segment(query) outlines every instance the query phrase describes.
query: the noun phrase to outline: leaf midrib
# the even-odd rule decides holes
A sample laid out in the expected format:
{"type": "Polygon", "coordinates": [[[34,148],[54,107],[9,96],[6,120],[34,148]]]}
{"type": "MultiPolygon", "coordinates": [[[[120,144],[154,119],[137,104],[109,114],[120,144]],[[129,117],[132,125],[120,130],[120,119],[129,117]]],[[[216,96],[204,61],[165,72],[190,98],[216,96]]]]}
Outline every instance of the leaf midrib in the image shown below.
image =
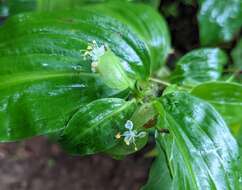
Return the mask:
{"type": "MultiPolygon", "coordinates": [[[[177,147],[178,146],[180,151],[183,156],[184,159],[183,159],[186,166],[188,170],[188,174],[189,172],[191,176],[191,180],[196,190],[198,190],[199,189],[197,185],[196,178],[193,171],[192,167],[188,160],[189,160],[188,157],[188,152],[185,147],[184,149],[182,145],[179,144],[181,143],[177,143],[177,147]]],[[[166,112],[167,116],[177,125],[180,126],[173,117],[173,116],[170,115],[170,113],[166,112]]],[[[177,142],[182,142],[179,139],[181,138],[179,137],[173,132],[174,138],[175,138],[177,142]]],[[[174,130],[173,128],[172,130],[174,130]]]]}
{"type": "Polygon", "coordinates": [[[13,76],[13,77],[10,75],[2,77],[0,77],[0,89],[7,88],[10,86],[13,86],[26,83],[29,82],[33,82],[50,79],[56,78],[67,77],[76,77],[80,76],[91,77],[97,77],[97,75],[92,73],[87,73],[61,72],[30,72],[32,73],[27,72],[29,73],[24,73],[17,75],[13,76]]]}
{"type": "Polygon", "coordinates": [[[134,103],[135,103],[135,100],[131,100],[130,102],[127,102],[123,105],[111,113],[109,114],[104,118],[97,122],[93,125],[85,130],[81,134],[77,135],[75,139],[79,139],[94,128],[95,128],[101,124],[101,123],[110,118],[114,116],[125,109],[127,107],[128,107],[134,103]]]}
{"type": "Polygon", "coordinates": [[[206,99],[204,99],[212,104],[222,105],[226,105],[240,107],[241,106],[242,108],[242,101],[240,101],[236,102],[236,101],[231,102],[220,100],[222,101],[218,100],[214,100],[206,99]]]}

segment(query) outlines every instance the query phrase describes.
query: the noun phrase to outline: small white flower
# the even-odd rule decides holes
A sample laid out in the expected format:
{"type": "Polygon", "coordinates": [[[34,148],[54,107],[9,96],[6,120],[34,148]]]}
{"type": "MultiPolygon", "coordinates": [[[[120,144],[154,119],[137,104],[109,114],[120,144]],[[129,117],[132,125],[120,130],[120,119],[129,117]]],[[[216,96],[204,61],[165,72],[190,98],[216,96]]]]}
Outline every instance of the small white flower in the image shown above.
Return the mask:
{"type": "Polygon", "coordinates": [[[136,130],[132,129],[134,128],[133,123],[132,121],[128,120],[127,121],[125,124],[125,128],[127,129],[129,129],[122,134],[122,136],[119,132],[116,136],[117,139],[119,139],[123,136],[124,137],[124,141],[127,146],[131,145],[129,144],[134,144],[135,148],[136,151],[137,149],[137,147],[135,142],[136,140],[136,138],[143,138],[145,137],[147,133],[145,132],[139,132],[139,134],[136,130]]]}
{"type": "Polygon", "coordinates": [[[129,120],[127,120],[125,124],[125,128],[129,130],[132,130],[133,128],[133,122],[129,120]]]}
{"type": "MultiPolygon", "coordinates": [[[[104,55],[104,54],[106,50],[106,49],[105,45],[103,45],[99,46],[96,41],[94,41],[88,45],[86,50],[84,52],[84,59],[90,58],[92,62],[91,65],[92,72],[96,72],[96,70],[99,58],[104,55]]],[[[81,51],[82,53],[82,50],[81,51]]]]}

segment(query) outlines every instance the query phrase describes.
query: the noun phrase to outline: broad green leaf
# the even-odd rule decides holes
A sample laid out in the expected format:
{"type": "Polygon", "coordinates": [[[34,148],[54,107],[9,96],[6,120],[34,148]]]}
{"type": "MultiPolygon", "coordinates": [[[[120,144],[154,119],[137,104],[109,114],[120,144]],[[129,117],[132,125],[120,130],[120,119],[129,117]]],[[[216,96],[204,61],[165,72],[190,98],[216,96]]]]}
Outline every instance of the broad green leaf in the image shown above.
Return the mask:
{"type": "Polygon", "coordinates": [[[242,70],[242,39],[240,39],[240,40],[237,44],[235,49],[233,49],[232,54],[233,61],[235,66],[234,65],[236,71],[237,70],[242,70]]]}
{"type": "Polygon", "coordinates": [[[235,83],[217,82],[214,82],[210,83],[205,83],[195,87],[192,91],[191,93],[196,96],[207,101],[211,104],[218,110],[225,120],[236,138],[239,145],[242,149],[242,85],[235,83]]]}
{"type": "Polygon", "coordinates": [[[202,45],[214,45],[219,43],[226,42],[232,40],[236,32],[238,32],[242,25],[242,0],[200,0],[200,8],[198,16],[199,25],[200,39],[202,45]]]}
{"type": "MultiPolygon", "coordinates": [[[[115,3],[105,4],[105,6],[100,5],[95,6],[92,10],[93,11],[101,12],[107,15],[107,8],[110,8],[109,13],[112,17],[116,18],[124,24],[130,26],[135,33],[144,41],[149,48],[151,66],[150,68],[151,72],[155,72],[163,65],[171,50],[171,41],[169,32],[167,24],[163,17],[155,11],[150,7],[143,5],[130,5],[124,8],[124,3],[113,2],[115,3]]],[[[118,34],[122,34],[120,31],[118,34]]]]}
{"type": "Polygon", "coordinates": [[[193,95],[205,100],[211,104],[218,110],[225,120],[229,126],[238,125],[242,124],[242,85],[236,83],[216,82],[211,82],[207,83],[201,84],[193,88],[191,92],[193,95]]]}
{"type": "Polygon", "coordinates": [[[163,97],[161,100],[162,104],[157,104],[157,110],[160,111],[165,122],[163,127],[169,129],[170,134],[158,136],[163,142],[170,165],[173,180],[172,189],[183,189],[202,190],[206,189],[223,190],[231,189],[236,190],[240,189],[239,179],[241,176],[239,169],[239,156],[238,147],[236,142],[223,119],[215,109],[209,103],[183,92],[177,92],[163,97]]]}
{"type": "MultiPolygon", "coordinates": [[[[63,128],[65,124],[68,120],[72,112],[82,104],[107,95],[103,92],[105,88],[94,75],[86,73],[82,73],[55,71],[43,72],[45,71],[37,70],[36,71],[19,73],[8,75],[1,75],[0,80],[0,141],[7,141],[18,140],[23,138],[55,132],[63,128]]],[[[67,64],[64,60],[62,64],[67,64]]]]}
{"type": "Polygon", "coordinates": [[[8,10],[8,11],[11,16],[20,13],[32,11],[50,11],[63,10],[72,9],[76,7],[81,6],[88,4],[100,3],[109,2],[119,2],[117,1],[124,2],[145,3],[145,4],[150,5],[156,8],[158,8],[159,4],[160,4],[160,0],[50,0],[5,0],[5,2],[0,1],[0,8],[2,4],[3,5],[8,5],[6,6],[8,10]]]}
{"type": "Polygon", "coordinates": [[[175,70],[171,77],[171,79],[173,82],[185,85],[192,86],[203,82],[210,81],[218,80],[222,74],[223,68],[223,67],[227,62],[227,57],[225,53],[221,50],[217,48],[203,48],[201,49],[193,50],[182,57],[178,62],[175,70]]]}
{"type": "Polygon", "coordinates": [[[167,163],[166,155],[165,154],[158,142],[157,148],[158,152],[158,156],[157,157],[154,161],[152,165],[150,170],[149,177],[147,184],[141,189],[144,190],[171,190],[172,180],[167,163]]]}
{"type": "Polygon", "coordinates": [[[217,82],[213,82],[211,83],[205,83],[195,87],[192,91],[191,93],[196,96],[207,101],[211,104],[218,110],[225,120],[236,138],[241,150],[241,156],[242,154],[242,85],[235,83],[217,82]]]}
{"type": "MultiPolygon", "coordinates": [[[[121,1],[113,0],[60,0],[54,0],[50,2],[49,0],[39,0],[35,3],[37,7],[36,9],[42,11],[65,10],[74,9],[81,6],[79,5],[91,4],[99,2],[111,2],[104,5],[97,6],[99,10],[93,7],[92,6],[92,11],[103,11],[104,14],[107,14],[122,21],[124,25],[129,25],[136,33],[139,36],[145,41],[149,47],[151,56],[151,71],[154,72],[164,63],[169,54],[171,50],[171,41],[169,32],[168,27],[164,18],[150,7],[143,5],[133,5],[120,0],[121,1]],[[110,7],[112,11],[108,10],[110,7]],[[108,4],[112,4],[111,6],[108,4]]],[[[128,2],[142,2],[148,4],[153,4],[154,6],[158,6],[160,0],[135,0],[131,1],[129,0],[125,0],[128,2]]],[[[37,0],[29,0],[25,2],[28,5],[37,0]]],[[[116,35],[123,34],[120,30],[116,35]]],[[[104,22],[103,21],[99,21],[99,25],[104,22]]],[[[21,1],[20,5],[24,4],[21,1]]],[[[15,5],[15,3],[12,4],[15,5]]]]}
{"type": "MultiPolygon", "coordinates": [[[[159,25],[160,17],[150,8],[146,9],[145,5],[132,5],[123,3],[122,6],[116,5],[104,6],[100,12],[101,5],[96,8],[95,6],[85,7],[70,11],[60,11],[45,13],[33,13],[23,14],[10,18],[0,30],[0,141],[13,141],[36,135],[47,134],[61,130],[66,124],[72,115],[79,107],[97,99],[107,97],[114,97],[118,96],[124,98],[127,94],[122,94],[118,91],[112,90],[105,85],[98,74],[91,72],[91,60],[85,60],[82,52],[87,48],[88,44],[94,40],[100,45],[105,44],[125,63],[123,66],[125,70],[133,80],[147,80],[150,74],[151,64],[151,54],[152,50],[141,37],[143,33],[146,34],[151,30],[148,25],[141,28],[135,24],[135,21],[141,24],[139,16],[145,13],[146,16],[156,15],[153,19],[155,23],[159,25]],[[129,24],[124,25],[125,15],[125,9],[139,13],[129,24]],[[122,20],[114,16],[114,10],[120,10],[120,18],[123,14],[122,20]]],[[[163,50],[158,48],[159,51],[163,50]]]]}
{"type": "Polygon", "coordinates": [[[124,90],[128,88],[134,89],[134,83],[135,81],[130,79],[124,69],[121,63],[121,61],[111,50],[107,50],[100,58],[97,64],[97,69],[101,76],[101,78],[104,82],[108,86],[111,88],[120,90],[124,90]]]}
{"type": "Polygon", "coordinates": [[[121,99],[115,99],[111,98],[109,99],[102,99],[94,101],[86,105],[81,107],[73,116],[70,120],[65,128],[61,137],[60,142],[64,148],[68,151],[73,154],[92,154],[104,151],[115,146],[119,140],[115,138],[115,135],[124,131],[125,129],[124,125],[126,121],[130,119],[137,106],[135,101],[126,102],[121,99]]]}

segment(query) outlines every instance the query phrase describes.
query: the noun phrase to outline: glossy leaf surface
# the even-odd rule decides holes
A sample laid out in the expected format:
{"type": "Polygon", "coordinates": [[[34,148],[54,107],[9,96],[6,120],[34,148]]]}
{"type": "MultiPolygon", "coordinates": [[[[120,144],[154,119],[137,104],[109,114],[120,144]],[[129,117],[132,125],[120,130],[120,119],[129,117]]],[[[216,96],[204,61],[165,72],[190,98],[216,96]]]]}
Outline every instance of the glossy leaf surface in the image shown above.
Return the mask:
{"type": "Polygon", "coordinates": [[[227,42],[233,39],[234,36],[239,30],[242,25],[242,0],[201,0],[199,13],[198,16],[200,36],[200,40],[202,45],[213,45],[224,42],[227,42]]]}
{"type": "Polygon", "coordinates": [[[116,2],[120,1],[123,2],[144,3],[148,5],[150,5],[157,8],[160,2],[160,0],[50,0],[52,1],[46,0],[5,0],[5,2],[0,2],[0,6],[3,5],[8,5],[7,7],[8,11],[11,16],[20,13],[32,11],[49,11],[64,10],[71,9],[88,4],[98,3],[109,2],[116,2]]]}
{"type": "Polygon", "coordinates": [[[21,14],[8,20],[0,30],[0,127],[0,141],[10,141],[17,140],[35,135],[41,135],[57,131],[62,129],[76,109],[82,105],[102,97],[115,97],[118,92],[111,89],[104,85],[98,74],[91,72],[91,60],[85,60],[82,52],[87,48],[88,44],[94,40],[100,45],[106,43],[119,58],[125,61],[123,66],[126,72],[135,80],[146,80],[150,74],[151,66],[151,52],[154,52],[140,36],[149,33],[150,30],[148,26],[140,28],[136,23],[141,24],[139,16],[142,16],[144,12],[147,17],[151,16],[157,25],[161,18],[149,7],[146,11],[146,6],[142,5],[138,5],[122,4],[122,6],[111,4],[113,5],[102,7],[101,5],[96,8],[92,6],[70,11],[66,11],[42,13],[21,14]],[[133,18],[133,22],[127,23],[124,26],[124,21],[129,19],[124,15],[127,9],[131,12],[133,10],[140,14],[133,18]],[[115,11],[119,10],[119,15],[122,19],[114,16],[115,11]]]}
{"type": "Polygon", "coordinates": [[[238,133],[240,127],[238,126],[242,126],[242,113],[241,115],[242,107],[242,85],[234,83],[218,82],[213,82],[209,83],[205,83],[197,86],[193,89],[191,93],[196,96],[200,98],[205,100],[213,105],[220,113],[231,128],[234,133],[238,133]]]}
{"type": "Polygon", "coordinates": [[[209,104],[202,100],[192,96],[187,93],[177,92],[176,93],[170,94],[162,98],[162,105],[157,105],[157,109],[162,115],[160,116],[164,118],[163,127],[170,130],[170,134],[158,137],[164,141],[164,147],[167,153],[173,178],[172,189],[194,189],[192,190],[216,189],[225,190],[230,189],[239,190],[240,188],[239,179],[241,174],[239,171],[239,154],[237,144],[219,113],[209,104]]]}
{"type": "Polygon", "coordinates": [[[214,106],[220,113],[223,117],[230,128],[238,143],[240,147],[240,153],[242,156],[242,113],[241,115],[242,107],[242,85],[235,83],[217,82],[213,82],[211,83],[207,83],[199,85],[194,88],[191,93],[196,96],[200,98],[205,100],[214,106]]]}
{"type": "Polygon", "coordinates": [[[127,102],[121,99],[111,99],[102,99],[94,101],[86,105],[81,107],[74,115],[69,122],[64,130],[63,134],[60,141],[63,147],[68,151],[73,154],[93,154],[98,152],[102,152],[116,145],[118,141],[115,137],[116,134],[125,130],[124,126],[126,121],[130,119],[132,115],[136,108],[136,104],[135,101],[127,102]]]}
{"type": "Polygon", "coordinates": [[[96,78],[91,75],[85,73],[81,74],[57,72],[48,72],[34,71],[31,73],[16,74],[9,76],[1,76],[0,87],[1,92],[0,95],[0,141],[9,141],[16,140],[36,135],[40,135],[55,132],[63,128],[65,124],[68,120],[72,112],[80,105],[106,95],[101,92],[105,89],[99,83],[96,78]]]}
{"type": "Polygon", "coordinates": [[[171,79],[173,82],[191,86],[207,81],[213,81],[219,79],[221,75],[223,70],[223,66],[227,63],[227,57],[225,53],[221,50],[217,48],[203,48],[201,49],[193,50],[182,57],[178,62],[175,70],[171,77],[171,79]]]}
{"type": "MultiPolygon", "coordinates": [[[[109,13],[112,17],[116,18],[124,24],[130,26],[135,33],[144,41],[145,41],[147,46],[149,47],[150,59],[151,64],[150,69],[151,72],[156,72],[163,64],[171,50],[171,43],[170,36],[167,24],[163,17],[160,15],[150,7],[143,5],[130,5],[125,8],[120,8],[124,6],[123,2],[121,3],[116,2],[114,3],[105,4],[105,6],[97,5],[93,11],[102,12],[103,14],[107,14],[107,8],[110,9],[109,13]]],[[[123,34],[120,31],[119,34],[123,34]]]]}

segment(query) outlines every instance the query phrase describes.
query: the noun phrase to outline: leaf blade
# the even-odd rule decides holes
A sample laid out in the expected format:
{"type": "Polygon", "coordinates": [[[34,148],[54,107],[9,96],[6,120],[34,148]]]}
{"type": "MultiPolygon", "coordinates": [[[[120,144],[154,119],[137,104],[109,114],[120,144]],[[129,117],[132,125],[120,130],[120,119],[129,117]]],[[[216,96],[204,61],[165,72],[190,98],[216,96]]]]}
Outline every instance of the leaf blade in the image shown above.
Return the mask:
{"type": "Polygon", "coordinates": [[[200,48],[202,49],[197,49],[190,52],[184,55],[178,62],[175,70],[171,77],[172,81],[177,83],[186,85],[191,86],[204,82],[218,80],[222,74],[223,68],[227,61],[227,57],[225,53],[221,50],[217,48],[200,48]]]}
{"type": "Polygon", "coordinates": [[[136,107],[135,101],[126,102],[121,99],[117,99],[111,98],[109,99],[100,99],[90,103],[84,106],[78,110],[68,123],[61,136],[60,142],[64,148],[68,151],[73,154],[92,154],[102,152],[115,146],[119,142],[115,137],[116,134],[124,130],[124,125],[126,121],[131,117],[136,107]]]}
{"type": "MultiPolygon", "coordinates": [[[[166,142],[168,142],[165,148],[167,151],[167,155],[170,155],[169,160],[171,160],[175,181],[173,185],[173,189],[177,187],[189,189],[239,189],[239,181],[240,173],[238,164],[239,160],[238,146],[231,134],[222,118],[212,106],[205,102],[186,93],[178,92],[165,96],[162,101],[163,107],[158,108],[166,110],[164,116],[166,121],[164,126],[170,130],[171,134],[161,138],[166,142]]],[[[161,111],[162,115],[164,112],[161,111]]]]}
{"type": "Polygon", "coordinates": [[[211,103],[220,113],[225,119],[228,125],[232,125],[241,124],[242,122],[241,109],[242,111],[242,87],[241,85],[236,83],[218,82],[211,82],[207,83],[201,84],[193,88],[191,92],[193,95],[205,100],[211,103]]]}
{"type": "Polygon", "coordinates": [[[239,0],[228,1],[212,0],[202,0],[200,3],[200,8],[198,16],[200,35],[200,40],[203,46],[204,45],[213,45],[232,40],[235,33],[239,31],[239,30],[242,25],[242,2],[239,0]]]}
{"type": "MultiPolygon", "coordinates": [[[[147,7],[143,5],[133,5],[124,3],[122,7],[114,4],[106,7],[106,5],[98,11],[97,5],[84,7],[69,11],[42,12],[21,14],[10,18],[0,29],[0,115],[0,141],[6,142],[19,140],[36,135],[43,135],[62,130],[65,125],[79,107],[100,98],[117,97],[126,98],[129,91],[123,91],[111,89],[105,85],[100,77],[92,73],[90,60],[85,60],[83,54],[89,43],[95,40],[98,44],[107,45],[111,48],[115,55],[126,62],[124,66],[125,70],[133,80],[147,80],[150,73],[151,57],[150,51],[152,52],[144,39],[150,40],[150,38],[143,38],[142,33],[146,34],[151,29],[143,27],[140,29],[135,23],[139,22],[137,17],[133,18],[133,22],[126,24],[123,20],[118,17],[114,17],[113,10],[119,9],[123,17],[126,9],[135,10],[142,16],[147,7]],[[140,35],[136,34],[139,30],[140,35]]],[[[157,15],[151,18],[159,21],[160,18],[151,7],[145,14],[148,15],[157,15]]]]}

